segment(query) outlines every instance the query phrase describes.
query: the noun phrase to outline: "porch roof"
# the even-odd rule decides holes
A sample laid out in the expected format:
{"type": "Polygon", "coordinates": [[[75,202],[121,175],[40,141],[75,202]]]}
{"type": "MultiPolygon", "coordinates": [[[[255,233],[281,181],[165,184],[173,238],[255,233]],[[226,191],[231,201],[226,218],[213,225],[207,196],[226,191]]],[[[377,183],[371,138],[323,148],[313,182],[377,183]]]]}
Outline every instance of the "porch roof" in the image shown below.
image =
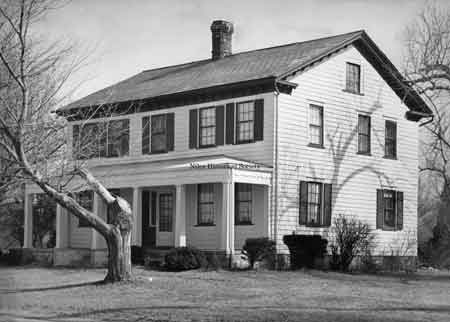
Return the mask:
{"type": "MultiPolygon", "coordinates": [[[[271,186],[272,171],[272,167],[264,164],[223,155],[214,155],[212,156],[194,157],[170,159],[154,161],[142,161],[124,164],[106,165],[98,165],[91,168],[92,173],[98,179],[108,188],[143,187],[186,184],[195,184],[213,182],[238,182],[267,185],[271,186]]],[[[26,193],[36,193],[40,191],[40,188],[32,184],[26,186],[26,193]]],[[[72,185],[78,187],[82,186],[80,181],[74,180],[72,185]]]]}

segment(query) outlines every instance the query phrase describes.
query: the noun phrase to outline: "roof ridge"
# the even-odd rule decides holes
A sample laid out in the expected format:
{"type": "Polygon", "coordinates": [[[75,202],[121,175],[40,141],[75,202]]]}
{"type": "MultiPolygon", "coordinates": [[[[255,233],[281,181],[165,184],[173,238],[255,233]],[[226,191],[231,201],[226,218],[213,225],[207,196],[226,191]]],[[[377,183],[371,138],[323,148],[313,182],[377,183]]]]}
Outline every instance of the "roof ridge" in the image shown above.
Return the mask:
{"type": "MultiPolygon", "coordinates": [[[[303,41],[290,43],[286,44],[249,50],[240,52],[226,56],[220,59],[228,59],[226,58],[244,54],[260,51],[291,46],[293,45],[304,44],[310,42],[318,41],[333,38],[339,37],[347,35],[361,33],[365,32],[364,28],[358,30],[341,34],[324,37],[311,39],[303,41]]],[[[191,64],[203,62],[210,62],[215,61],[210,58],[204,59],[183,63],[172,65],[154,68],[142,70],[141,73],[155,71],[164,69],[169,68],[178,67],[191,64]]]]}

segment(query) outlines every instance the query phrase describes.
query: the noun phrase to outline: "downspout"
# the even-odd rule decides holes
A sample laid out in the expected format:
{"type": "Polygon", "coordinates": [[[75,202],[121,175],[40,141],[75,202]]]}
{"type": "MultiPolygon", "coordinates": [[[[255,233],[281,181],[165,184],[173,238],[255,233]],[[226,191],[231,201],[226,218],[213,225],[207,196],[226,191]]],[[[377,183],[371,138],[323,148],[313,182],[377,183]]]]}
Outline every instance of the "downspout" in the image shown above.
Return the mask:
{"type": "Polygon", "coordinates": [[[275,95],[275,107],[274,116],[275,120],[274,125],[274,151],[275,155],[274,160],[274,170],[273,189],[273,193],[274,197],[273,200],[273,204],[274,214],[273,212],[274,220],[274,225],[273,223],[274,228],[273,237],[277,246],[278,240],[277,241],[278,229],[278,163],[279,159],[278,150],[278,137],[279,139],[278,130],[279,121],[278,116],[278,100],[280,92],[276,80],[274,81],[275,95]]]}

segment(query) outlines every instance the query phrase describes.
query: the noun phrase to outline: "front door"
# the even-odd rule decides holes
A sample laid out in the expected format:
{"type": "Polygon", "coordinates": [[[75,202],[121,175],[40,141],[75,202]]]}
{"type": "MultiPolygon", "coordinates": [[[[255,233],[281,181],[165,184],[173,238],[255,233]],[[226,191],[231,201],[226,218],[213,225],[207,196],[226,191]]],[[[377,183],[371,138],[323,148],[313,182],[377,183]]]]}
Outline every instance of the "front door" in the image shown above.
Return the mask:
{"type": "Polygon", "coordinates": [[[157,202],[157,193],[153,191],[148,191],[144,190],[142,193],[142,246],[156,246],[156,228],[157,222],[156,223],[157,208],[156,210],[157,202]]]}

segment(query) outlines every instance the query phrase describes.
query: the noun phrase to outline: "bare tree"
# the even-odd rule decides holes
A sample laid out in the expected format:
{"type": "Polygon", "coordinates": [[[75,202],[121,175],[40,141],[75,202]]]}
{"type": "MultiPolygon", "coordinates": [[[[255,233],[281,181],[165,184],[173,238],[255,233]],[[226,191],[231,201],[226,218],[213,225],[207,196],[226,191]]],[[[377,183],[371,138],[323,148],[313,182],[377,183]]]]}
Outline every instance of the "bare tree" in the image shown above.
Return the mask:
{"type": "Polygon", "coordinates": [[[2,162],[9,165],[9,173],[22,180],[31,181],[58,204],[99,232],[105,238],[108,248],[108,271],[105,281],[110,282],[126,280],[131,278],[131,241],[132,215],[130,205],[125,199],[111,194],[85,166],[84,162],[73,162],[67,155],[66,119],[49,112],[61,104],[61,88],[83,61],[82,57],[77,57],[74,45],[67,45],[60,41],[50,43],[38,35],[34,26],[61,2],[52,0],[0,0],[0,155],[2,162]],[[68,182],[75,177],[82,181],[101,197],[111,210],[112,217],[108,223],[93,212],[86,209],[74,198],[68,182]]]}
{"type": "Polygon", "coordinates": [[[424,123],[424,130],[422,144],[422,158],[420,163],[421,179],[421,190],[425,190],[426,199],[431,199],[433,194],[437,192],[439,203],[439,221],[450,222],[450,109],[450,10],[431,2],[418,16],[412,24],[405,30],[405,69],[404,73],[412,86],[428,101],[434,115],[433,121],[424,123]]]}

